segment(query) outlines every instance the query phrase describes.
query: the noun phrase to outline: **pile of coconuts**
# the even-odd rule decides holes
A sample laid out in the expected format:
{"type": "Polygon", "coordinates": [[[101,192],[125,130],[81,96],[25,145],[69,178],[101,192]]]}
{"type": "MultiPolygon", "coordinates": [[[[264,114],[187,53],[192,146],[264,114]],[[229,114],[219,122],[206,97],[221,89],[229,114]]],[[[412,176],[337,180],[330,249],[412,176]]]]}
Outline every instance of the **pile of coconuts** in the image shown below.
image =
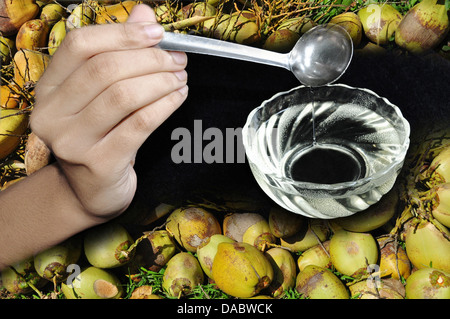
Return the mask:
{"type": "MultiPolygon", "coordinates": [[[[420,55],[428,53],[436,49],[441,55],[445,56],[448,49],[449,15],[447,6],[444,0],[422,0],[416,4],[403,15],[391,5],[387,3],[373,3],[361,8],[357,11],[357,15],[362,26],[362,30],[365,36],[369,41],[364,48],[369,52],[382,52],[384,47],[393,43],[399,48],[411,53],[420,55]]],[[[353,24],[349,33],[357,34],[356,30],[357,20],[354,16],[351,21],[353,24]]]]}
{"type": "MultiPolygon", "coordinates": [[[[196,286],[211,283],[231,298],[291,298],[293,290],[298,298],[321,299],[375,299],[379,298],[400,299],[450,299],[450,131],[440,130],[424,137],[411,154],[398,185],[377,204],[355,215],[328,221],[306,218],[289,212],[277,206],[261,207],[249,200],[246,206],[187,204],[181,207],[168,207],[140,233],[117,220],[90,229],[7,268],[1,272],[0,299],[37,295],[42,298],[125,299],[129,280],[138,281],[140,268],[163,272],[162,293],[155,294],[150,287],[141,286],[130,298],[189,298],[196,286]]],[[[18,96],[18,105],[32,111],[34,86],[67,32],[74,28],[93,24],[125,22],[133,6],[140,1],[124,1],[117,4],[101,4],[97,1],[85,1],[70,8],[46,1],[24,0],[0,0],[2,65],[10,64],[11,68],[2,68],[2,78],[10,80],[4,89],[18,96]]],[[[339,24],[349,31],[356,48],[378,50],[394,43],[405,51],[420,54],[437,49],[448,41],[448,11],[439,0],[422,0],[403,16],[388,4],[371,4],[333,17],[329,22],[339,24]]],[[[199,34],[282,52],[288,51],[298,38],[316,23],[306,15],[281,21],[276,27],[263,29],[252,7],[233,12],[227,16],[217,14],[221,1],[204,1],[175,10],[166,4],[155,6],[158,18],[167,30],[181,32],[200,32],[199,34]]],[[[25,157],[21,179],[49,163],[49,150],[30,132],[25,157]]]]}
{"type": "MultiPolygon", "coordinates": [[[[145,2],[154,8],[158,21],[167,31],[189,33],[263,48],[283,53],[290,51],[301,35],[316,25],[324,22],[341,25],[352,37],[357,53],[377,54],[393,46],[405,52],[420,54],[437,51],[446,58],[450,58],[450,47],[448,9],[443,0],[421,0],[405,13],[382,1],[369,3],[336,0],[326,12],[336,11],[335,15],[318,14],[317,0],[306,2],[295,0],[281,5],[270,1],[242,1],[208,0],[183,3],[183,1],[168,1],[162,2],[129,0],[105,1],[89,0],[65,5],[49,0],[0,0],[0,57],[2,61],[2,76],[0,114],[1,127],[0,150],[1,167],[16,167],[15,171],[10,174],[14,177],[25,177],[48,163],[51,158],[49,151],[36,137],[30,138],[26,151],[22,151],[31,133],[28,127],[28,117],[33,108],[34,100],[34,88],[67,33],[74,29],[94,24],[125,23],[134,5],[145,2]]],[[[0,188],[7,182],[1,178],[0,188]]]]}
{"type": "Polygon", "coordinates": [[[190,203],[180,207],[164,206],[166,211],[143,230],[120,222],[120,218],[87,230],[64,242],[12,266],[2,272],[3,295],[9,297],[37,293],[43,298],[50,296],[41,291],[50,291],[53,298],[109,299],[113,298],[154,299],[172,298],[189,299],[196,287],[207,284],[212,285],[230,298],[250,299],[257,298],[273,299],[294,298],[321,299],[450,299],[450,186],[450,129],[429,135],[413,149],[399,183],[376,204],[361,212],[347,217],[330,220],[311,219],[289,212],[278,206],[262,208],[250,200],[240,206],[209,203],[190,203]],[[153,270],[162,274],[162,290],[155,293],[150,284],[143,285],[126,295],[129,280],[139,283],[139,269],[153,270]]]}

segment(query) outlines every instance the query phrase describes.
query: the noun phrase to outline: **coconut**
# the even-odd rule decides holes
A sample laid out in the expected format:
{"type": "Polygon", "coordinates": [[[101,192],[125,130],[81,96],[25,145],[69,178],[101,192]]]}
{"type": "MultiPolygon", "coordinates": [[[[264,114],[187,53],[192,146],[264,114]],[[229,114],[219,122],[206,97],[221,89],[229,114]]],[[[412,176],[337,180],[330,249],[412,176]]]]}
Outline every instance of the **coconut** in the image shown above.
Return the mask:
{"type": "Polygon", "coordinates": [[[170,6],[164,3],[156,6],[153,9],[155,13],[158,23],[164,24],[168,23],[173,22],[174,18],[172,17],[177,13],[173,12],[176,11],[170,6]]]}
{"type": "Polygon", "coordinates": [[[30,175],[45,166],[50,162],[51,156],[51,152],[49,148],[45,144],[33,131],[28,136],[25,148],[24,162],[25,166],[26,174],[30,175]]]}
{"type": "Polygon", "coordinates": [[[66,31],[69,31],[73,29],[82,27],[93,24],[95,20],[95,12],[87,2],[83,2],[74,8],[69,16],[66,21],[66,31]]]}
{"type": "Polygon", "coordinates": [[[61,5],[56,3],[47,3],[41,10],[40,19],[46,21],[49,27],[53,27],[56,23],[67,16],[67,12],[65,8],[61,5]]]}
{"type": "Polygon", "coordinates": [[[362,39],[363,29],[360,18],[353,12],[346,12],[333,17],[329,22],[331,24],[335,24],[340,26],[346,30],[349,34],[352,39],[354,47],[358,47],[362,39]]]}
{"type": "Polygon", "coordinates": [[[370,56],[368,57],[375,56],[381,56],[385,54],[386,54],[387,50],[381,46],[371,42],[367,42],[363,47],[356,50],[355,49],[355,54],[362,56],[370,56]]]}
{"type": "Polygon", "coordinates": [[[297,33],[288,29],[282,29],[280,30],[276,30],[268,36],[264,43],[263,47],[264,49],[281,53],[286,53],[290,52],[300,38],[300,34],[297,33]]]}
{"type": "Polygon", "coordinates": [[[130,299],[164,299],[160,296],[155,294],[153,294],[153,287],[149,285],[144,285],[137,288],[133,291],[131,296],[130,299]]]}
{"type": "Polygon", "coordinates": [[[395,41],[397,45],[409,51],[417,54],[421,54],[436,47],[446,36],[449,30],[449,20],[446,6],[442,3],[436,0],[423,0],[408,11],[399,25],[395,35],[395,41]]]}
{"type": "Polygon", "coordinates": [[[172,257],[167,264],[163,278],[162,286],[169,295],[173,297],[181,297],[190,294],[194,288],[204,282],[204,275],[201,267],[197,259],[192,254],[185,252],[180,252],[172,257]]]}
{"type": "Polygon", "coordinates": [[[378,258],[378,248],[377,243],[373,236],[369,233],[362,233],[350,232],[343,229],[338,229],[330,239],[330,246],[329,248],[331,261],[334,267],[342,274],[354,277],[359,277],[366,274],[368,266],[377,262],[378,258]]]}
{"type": "Polygon", "coordinates": [[[267,288],[271,296],[275,297],[279,297],[283,296],[285,292],[292,288],[294,288],[296,279],[296,265],[293,257],[291,253],[283,248],[276,247],[270,249],[265,252],[265,255],[271,264],[274,274],[273,279],[268,288],[267,288]]]}
{"type": "Polygon", "coordinates": [[[100,268],[113,268],[121,266],[129,262],[134,254],[134,250],[128,253],[128,250],[134,242],[133,238],[123,226],[117,223],[109,222],[89,229],[84,236],[84,249],[86,257],[91,265],[100,268]]]}
{"type": "Polygon", "coordinates": [[[409,259],[415,268],[419,269],[431,267],[447,272],[450,272],[450,242],[448,238],[450,238],[450,231],[435,220],[434,223],[418,218],[414,218],[405,224],[406,231],[405,236],[406,253],[407,253],[409,259]]]}
{"type": "Polygon", "coordinates": [[[328,238],[329,234],[329,229],[325,221],[318,219],[307,219],[307,221],[302,227],[300,231],[293,235],[288,237],[280,238],[280,242],[281,246],[286,248],[293,252],[301,252],[306,250],[316,245],[320,242],[324,241],[328,238]]]}
{"type": "Polygon", "coordinates": [[[1,271],[1,279],[3,287],[7,290],[12,294],[27,294],[33,291],[32,287],[29,285],[32,285],[37,288],[42,287],[46,282],[46,280],[39,276],[34,267],[33,261],[33,257],[29,257],[6,268],[1,271]]]}
{"type": "Polygon", "coordinates": [[[380,249],[380,260],[379,264],[381,277],[389,276],[395,279],[408,278],[411,273],[411,265],[405,250],[394,241],[395,240],[388,236],[384,236],[377,239],[380,249]]]}
{"type": "Polygon", "coordinates": [[[167,220],[166,229],[185,250],[192,252],[196,252],[198,246],[207,240],[212,235],[221,233],[221,227],[216,217],[208,211],[199,207],[190,207],[188,208],[179,208],[175,210],[168,216],[167,220]]]}
{"type": "Polygon", "coordinates": [[[223,242],[218,245],[217,252],[214,259],[212,269],[212,276],[217,286],[226,293],[232,296],[242,298],[247,298],[255,296],[263,289],[268,287],[273,279],[274,275],[273,269],[269,261],[260,250],[249,244],[240,242],[232,243],[223,242]]]}
{"type": "Polygon", "coordinates": [[[14,53],[15,45],[14,40],[11,39],[3,36],[0,36],[0,52],[1,64],[4,65],[8,64],[11,60],[14,53]]]}
{"type": "Polygon", "coordinates": [[[450,299],[450,274],[447,272],[433,268],[424,268],[416,271],[407,279],[405,288],[406,292],[406,299],[450,299]]]}
{"type": "Polygon", "coordinates": [[[59,47],[66,35],[66,20],[62,19],[56,23],[52,28],[49,35],[48,49],[49,55],[53,55],[59,47]]]}
{"type": "Polygon", "coordinates": [[[18,87],[14,84],[9,83],[0,86],[0,108],[19,109],[23,110],[29,106],[28,99],[24,96],[18,87]]]}
{"type": "Polygon", "coordinates": [[[14,56],[14,81],[20,88],[24,88],[28,86],[34,86],[38,81],[44,72],[50,61],[50,56],[46,54],[37,51],[22,49],[24,50],[17,51],[14,56]]]}
{"type": "Polygon", "coordinates": [[[358,15],[362,24],[365,35],[371,41],[379,45],[383,45],[388,43],[393,35],[402,19],[402,15],[393,7],[390,5],[384,3],[382,4],[370,4],[358,11],[358,15]]]}
{"type": "Polygon", "coordinates": [[[215,234],[210,237],[204,242],[199,246],[197,248],[197,257],[202,268],[205,273],[208,277],[212,279],[212,266],[217,250],[218,245],[223,242],[233,243],[235,241],[227,236],[220,234],[215,234]]]}
{"type": "Polygon", "coordinates": [[[287,19],[282,22],[278,27],[277,30],[280,30],[287,29],[294,32],[299,34],[303,34],[312,28],[317,25],[313,20],[309,18],[304,16],[299,16],[301,17],[296,17],[287,19]]]}
{"type": "Polygon", "coordinates": [[[166,265],[169,260],[174,256],[177,251],[177,248],[172,237],[166,230],[157,230],[150,233],[146,232],[142,235],[147,237],[138,244],[134,258],[131,261],[130,267],[132,271],[138,271],[140,267],[143,267],[153,271],[157,272],[166,265]]]}
{"type": "Polygon", "coordinates": [[[66,279],[69,274],[67,271],[67,267],[71,264],[76,264],[80,257],[82,249],[82,242],[80,236],[74,236],[61,243],[56,245],[41,252],[34,256],[34,266],[38,274],[42,277],[50,281],[60,282],[66,279]]]}
{"type": "Polygon", "coordinates": [[[288,237],[293,235],[300,231],[302,227],[307,221],[303,216],[290,212],[279,206],[273,206],[269,212],[268,223],[269,223],[270,231],[275,237],[279,238],[288,237]]]}
{"type": "Polygon", "coordinates": [[[324,268],[330,268],[332,264],[329,253],[329,245],[330,241],[329,240],[322,243],[312,247],[303,252],[299,257],[297,261],[297,264],[300,271],[304,270],[308,265],[313,265],[318,266],[324,268]]]}
{"type": "Polygon", "coordinates": [[[384,280],[380,280],[380,287],[377,287],[373,284],[369,284],[366,280],[355,283],[349,286],[350,293],[352,298],[357,299],[404,299],[403,296],[394,289],[384,284],[384,280]]]}
{"type": "Polygon", "coordinates": [[[218,39],[235,42],[248,45],[256,43],[260,40],[259,28],[256,22],[246,14],[240,13],[235,13],[231,15],[225,14],[219,15],[214,18],[208,20],[203,23],[202,31],[205,36],[211,36],[218,39]]]}
{"type": "Polygon", "coordinates": [[[119,299],[123,294],[123,289],[121,283],[117,277],[110,271],[91,266],[84,269],[70,282],[61,282],[61,291],[67,299],[119,299]]]}
{"type": "Polygon", "coordinates": [[[365,210],[349,216],[334,219],[333,222],[346,230],[356,232],[369,232],[378,228],[386,224],[396,214],[399,201],[399,194],[398,190],[394,188],[380,199],[380,201],[365,210]]]}
{"type": "Polygon", "coordinates": [[[223,223],[223,234],[238,242],[244,242],[253,245],[259,249],[264,250],[269,245],[275,242],[275,238],[270,231],[269,223],[267,221],[261,214],[255,213],[233,213],[225,216],[223,223]]]}
{"type": "Polygon", "coordinates": [[[194,2],[183,6],[182,7],[178,12],[177,15],[180,20],[186,19],[191,17],[194,16],[203,16],[207,17],[210,16],[215,16],[217,12],[216,8],[212,5],[211,5],[206,2],[194,2]]]}
{"type": "Polygon", "coordinates": [[[275,298],[270,296],[264,295],[259,295],[252,297],[246,299],[275,299],[275,298]]]}
{"type": "Polygon", "coordinates": [[[448,183],[442,184],[437,188],[436,193],[436,203],[433,207],[432,212],[433,217],[440,222],[440,223],[448,228],[450,227],[450,182],[448,183]]]}
{"type": "Polygon", "coordinates": [[[296,279],[296,290],[304,296],[310,299],[349,299],[350,295],[342,281],[334,274],[330,270],[314,265],[308,265],[304,270],[299,272],[296,279]]]}
{"type": "Polygon", "coordinates": [[[28,121],[29,117],[27,113],[22,112],[21,110],[15,109],[8,109],[0,108],[0,160],[6,157],[14,151],[19,145],[21,140],[20,136],[24,134],[28,127],[28,121]]]}
{"type": "Polygon", "coordinates": [[[446,182],[450,182],[450,146],[446,146],[439,154],[435,156],[428,169],[429,174],[433,173],[437,175],[436,179],[437,178],[439,182],[443,183],[446,182]]]}
{"type": "Polygon", "coordinates": [[[126,0],[128,1],[121,1],[120,3],[109,5],[103,5],[99,4],[96,8],[95,13],[96,13],[95,17],[95,21],[97,24],[114,23],[122,23],[126,22],[133,8],[138,2],[134,1],[126,0]]]}
{"type": "Polygon", "coordinates": [[[3,36],[9,36],[17,33],[23,23],[30,20],[35,18],[39,13],[40,8],[39,7],[34,0],[0,0],[0,16],[2,17],[0,20],[0,31],[3,36]]]}

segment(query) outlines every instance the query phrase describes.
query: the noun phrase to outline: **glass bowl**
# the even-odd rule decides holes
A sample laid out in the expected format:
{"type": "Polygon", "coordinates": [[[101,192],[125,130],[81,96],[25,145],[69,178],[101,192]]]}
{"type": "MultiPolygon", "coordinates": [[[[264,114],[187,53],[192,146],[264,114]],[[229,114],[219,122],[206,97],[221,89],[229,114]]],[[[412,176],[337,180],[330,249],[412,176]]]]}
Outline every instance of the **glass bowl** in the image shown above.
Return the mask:
{"type": "Polygon", "coordinates": [[[249,115],[242,131],[243,142],[250,167],[257,182],[267,195],[279,205],[292,212],[313,218],[329,219],[347,216],[366,209],[375,203],[392,188],[402,167],[409,146],[410,126],[398,107],[368,89],[356,88],[340,84],[335,84],[312,88],[301,86],[277,94],[252,111],[249,115]]]}

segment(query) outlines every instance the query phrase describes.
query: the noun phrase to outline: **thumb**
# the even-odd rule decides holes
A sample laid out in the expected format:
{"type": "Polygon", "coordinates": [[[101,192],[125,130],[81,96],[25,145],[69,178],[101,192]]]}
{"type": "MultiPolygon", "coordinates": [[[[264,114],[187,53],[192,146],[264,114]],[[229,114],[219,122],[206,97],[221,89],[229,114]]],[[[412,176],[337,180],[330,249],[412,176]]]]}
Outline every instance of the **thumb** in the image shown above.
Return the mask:
{"type": "Polygon", "coordinates": [[[145,4],[138,4],[133,7],[133,8],[127,20],[127,23],[146,22],[152,22],[156,23],[157,22],[155,13],[151,7],[145,4]]]}

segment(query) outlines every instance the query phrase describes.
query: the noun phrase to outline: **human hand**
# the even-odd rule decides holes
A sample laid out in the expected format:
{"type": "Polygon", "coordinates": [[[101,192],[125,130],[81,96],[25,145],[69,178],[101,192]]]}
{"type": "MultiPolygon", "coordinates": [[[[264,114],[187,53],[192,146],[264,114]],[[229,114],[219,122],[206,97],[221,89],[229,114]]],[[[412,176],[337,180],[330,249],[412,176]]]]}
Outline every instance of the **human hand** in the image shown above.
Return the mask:
{"type": "Polygon", "coordinates": [[[183,103],[187,95],[186,54],[178,52],[167,52],[154,47],[162,39],[163,28],[158,24],[151,8],[145,5],[138,5],[133,8],[127,23],[90,26],[70,31],[54,55],[50,64],[36,86],[36,103],[30,119],[31,129],[51,150],[81,204],[90,215],[101,220],[115,217],[126,209],[134,196],[136,188],[136,176],[133,166],[137,151],[151,133],[183,103]]]}

